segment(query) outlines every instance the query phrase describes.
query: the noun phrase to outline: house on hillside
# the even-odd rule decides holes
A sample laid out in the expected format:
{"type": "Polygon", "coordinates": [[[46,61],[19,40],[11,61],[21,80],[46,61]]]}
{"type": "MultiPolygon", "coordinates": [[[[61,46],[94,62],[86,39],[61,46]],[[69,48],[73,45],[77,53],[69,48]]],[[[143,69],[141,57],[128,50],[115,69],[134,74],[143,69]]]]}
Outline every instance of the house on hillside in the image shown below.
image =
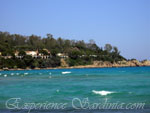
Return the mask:
{"type": "Polygon", "coordinates": [[[51,55],[49,54],[51,54],[49,50],[45,49],[42,49],[48,53],[47,55],[39,52],[38,50],[36,51],[25,51],[27,55],[29,55],[33,57],[34,58],[39,58],[46,59],[51,57],[51,55]]]}
{"type": "Polygon", "coordinates": [[[63,53],[57,53],[57,56],[63,58],[68,58],[68,55],[66,55],[63,53]]]}
{"type": "Polygon", "coordinates": [[[9,59],[13,57],[9,55],[5,56],[2,55],[2,52],[0,52],[0,56],[4,58],[5,59],[9,59]]]}
{"type": "Polygon", "coordinates": [[[5,59],[11,59],[13,57],[11,56],[1,56],[5,59]]]}
{"type": "MultiPolygon", "coordinates": [[[[33,57],[31,58],[39,58],[46,59],[51,58],[51,54],[49,50],[45,49],[42,50],[46,51],[46,54],[42,53],[41,54],[38,50],[34,51],[25,51],[26,55],[29,55],[33,57]]],[[[23,56],[19,55],[19,51],[15,51],[14,54],[16,58],[23,58],[23,56]]],[[[6,59],[8,58],[12,58],[12,56],[2,56],[3,57],[6,59]]],[[[0,57],[2,54],[0,51],[0,53],[0,57]]]]}
{"type": "Polygon", "coordinates": [[[97,57],[97,55],[90,55],[90,57],[97,57]]]}
{"type": "Polygon", "coordinates": [[[39,52],[38,50],[38,57],[42,58],[43,59],[51,58],[51,52],[47,49],[43,49],[42,52],[39,52]]]}
{"type": "Polygon", "coordinates": [[[24,56],[19,56],[19,51],[15,51],[14,55],[15,55],[16,58],[22,58],[24,56]]]}
{"type": "Polygon", "coordinates": [[[38,51],[25,51],[26,55],[29,55],[33,57],[33,58],[37,58],[38,56],[38,51]]]}

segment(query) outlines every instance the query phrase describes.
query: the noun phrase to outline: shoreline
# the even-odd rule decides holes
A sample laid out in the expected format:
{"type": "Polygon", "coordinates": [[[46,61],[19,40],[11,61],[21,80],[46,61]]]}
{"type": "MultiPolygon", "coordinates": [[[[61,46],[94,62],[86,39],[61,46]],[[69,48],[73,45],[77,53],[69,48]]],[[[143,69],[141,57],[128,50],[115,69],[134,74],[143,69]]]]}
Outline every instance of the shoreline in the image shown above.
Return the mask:
{"type": "Polygon", "coordinates": [[[0,69],[0,71],[6,71],[17,70],[15,71],[20,70],[35,70],[50,69],[74,69],[89,68],[111,68],[115,67],[113,68],[117,67],[115,68],[122,67],[146,67],[150,66],[150,61],[148,60],[147,60],[140,62],[136,60],[132,60],[128,61],[123,60],[123,61],[116,62],[112,63],[107,61],[102,62],[104,61],[94,61],[93,64],[87,65],[70,66],[63,66],[55,67],[39,68],[31,68],[27,67],[26,69],[18,68],[14,68],[10,69],[6,67],[7,68],[0,69]]]}
{"type": "Polygon", "coordinates": [[[82,64],[81,66],[77,66],[63,67],[55,67],[41,68],[32,68],[34,69],[30,68],[24,69],[19,68],[15,69],[11,69],[3,70],[5,69],[0,69],[0,71],[17,71],[30,70],[43,70],[56,69],[82,69],[86,68],[84,69],[89,68],[117,68],[130,67],[150,67],[150,65],[144,66],[96,66],[90,65],[92,66],[87,65],[83,66],[82,64]]]}

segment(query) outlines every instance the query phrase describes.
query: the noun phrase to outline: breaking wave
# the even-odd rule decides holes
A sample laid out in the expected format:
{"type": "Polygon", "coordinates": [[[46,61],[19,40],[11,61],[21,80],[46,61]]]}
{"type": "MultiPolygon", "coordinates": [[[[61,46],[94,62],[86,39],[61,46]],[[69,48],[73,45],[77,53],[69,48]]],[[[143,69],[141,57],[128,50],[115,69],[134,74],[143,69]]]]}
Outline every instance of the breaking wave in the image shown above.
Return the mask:
{"type": "Polygon", "coordinates": [[[95,94],[98,94],[103,96],[114,93],[116,92],[107,91],[103,91],[105,90],[99,91],[93,90],[91,91],[95,94]]]}
{"type": "Polygon", "coordinates": [[[62,72],[62,74],[68,74],[72,72],[69,71],[64,71],[66,72],[62,72]]]}

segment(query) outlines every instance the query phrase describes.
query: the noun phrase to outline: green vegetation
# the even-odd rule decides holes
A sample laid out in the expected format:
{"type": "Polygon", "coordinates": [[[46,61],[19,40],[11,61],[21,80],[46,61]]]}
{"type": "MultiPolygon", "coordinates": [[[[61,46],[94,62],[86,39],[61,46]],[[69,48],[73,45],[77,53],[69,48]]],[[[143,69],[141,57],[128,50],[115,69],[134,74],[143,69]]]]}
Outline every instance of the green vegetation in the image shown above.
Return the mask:
{"type": "Polygon", "coordinates": [[[0,67],[1,69],[6,67],[9,68],[33,68],[37,67],[41,68],[52,67],[56,67],[60,66],[61,62],[60,61],[61,57],[56,54],[61,53],[67,57],[64,58],[67,63],[71,66],[80,65],[85,65],[92,64],[92,62],[97,60],[115,62],[123,60],[125,58],[121,56],[119,51],[117,47],[114,47],[109,44],[105,45],[104,49],[97,46],[95,42],[91,40],[87,43],[86,44],[83,40],[79,41],[63,39],[60,37],[56,39],[51,34],[47,34],[47,36],[42,38],[39,36],[34,35],[28,36],[24,36],[17,34],[10,34],[7,32],[0,32],[0,54],[1,52],[0,59],[0,67]],[[44,56],[49,56],[45,58],[39,57],[35,58],[32,56],[26,54],[26,51],[38,51],[38,54],[42,54],[44,56]],[[15,54],[17,50],[18,52],[18,56],[21,56],[18,58],[15,54]]]}

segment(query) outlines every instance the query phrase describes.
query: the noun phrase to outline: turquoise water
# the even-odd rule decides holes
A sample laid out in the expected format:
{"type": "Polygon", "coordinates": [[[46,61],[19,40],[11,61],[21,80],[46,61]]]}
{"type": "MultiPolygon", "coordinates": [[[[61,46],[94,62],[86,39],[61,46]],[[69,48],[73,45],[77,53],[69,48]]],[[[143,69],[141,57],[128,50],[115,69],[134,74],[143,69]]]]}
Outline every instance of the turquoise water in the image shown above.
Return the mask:
{"type": "Polygon", "coordinates": [[[21,98],[21,103],[27,102],[31,102],[40,103],[48,102],[67,103],[67,107],[71,107],[72,100],[75,98],[78,98],[82,100],[86,98],[92,103],[97,102],[102,102],[106,101],[106,99],[110,102],[118,102],[131,103],[142,102],[146,103],[146,106],[150,106],[150,67],[128,67],[124,68],[99,68],[77,69],[61,69],[39,70],[35,70],[13,71],[0,71],[0,109],[7,109],[5,104],[8,99],[13,98],[21,98]],[[103,92],[110,92],[110,94],[103,94],[103,92]]]}

